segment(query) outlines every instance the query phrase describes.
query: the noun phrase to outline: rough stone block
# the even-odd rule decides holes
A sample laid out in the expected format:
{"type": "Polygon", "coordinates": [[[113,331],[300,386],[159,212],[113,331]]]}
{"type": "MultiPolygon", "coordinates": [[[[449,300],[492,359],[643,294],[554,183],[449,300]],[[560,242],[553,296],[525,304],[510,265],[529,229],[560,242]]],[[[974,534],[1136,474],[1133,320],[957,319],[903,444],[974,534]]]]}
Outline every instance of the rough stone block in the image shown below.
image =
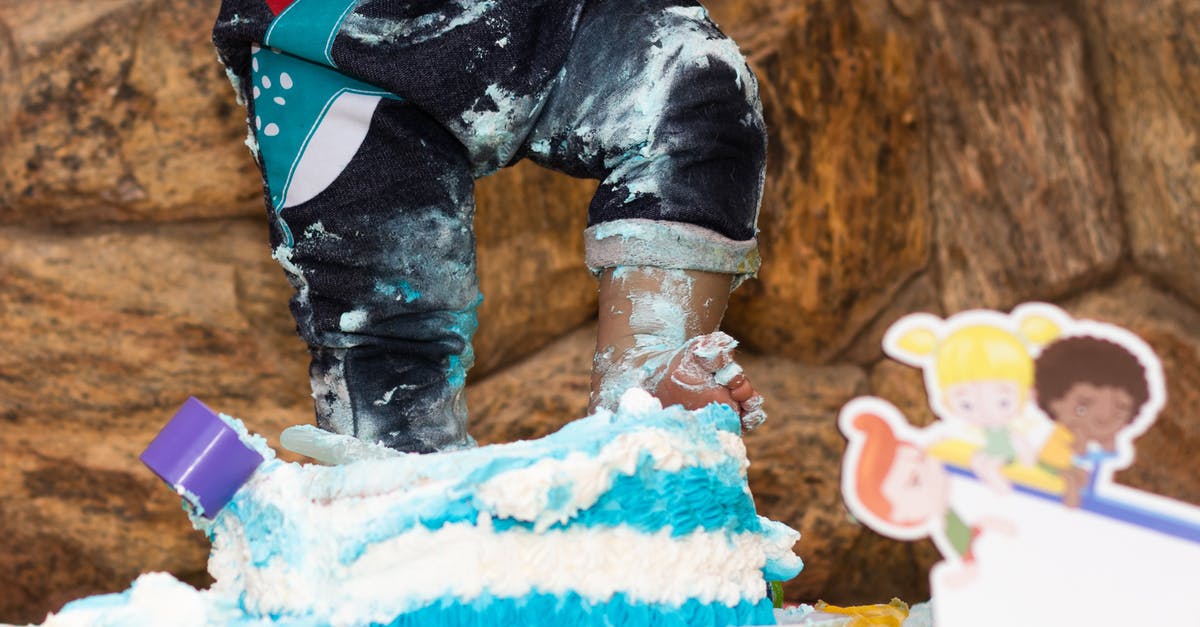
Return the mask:
{"type": "Polygon", "coordinates": [[[8,71],[0,86],[0,139],[0,224],[57,223],[170,219],[261,214],[262,193],[256,170],[242,142],[245,135],[244,116],[208,39],[216,8],[213,3],[157,2],[138,0],[83,4],[66,0],[30,4],[0,0],[0,33],[7,32],[11,45],[8,71]]]}
{"type": "Polygon", "coordinates": [[[923,88],[928,96],[931,134],[932,206],[936,217],[937,261],[946,313],[976,308],[1007,309],[1023,301],[1056,299],[1114,270],[1123,248],[1122,220],[1115,201],[1108,148],[1099,111],[1085,67],[1083,34],[1059,4],[945,2],[930,2],[928,50],[922,72],[923,88]]]}
{"type": "Polygon", "coordinates": [[[1196,272],[1200,251],[1200,105],[1200,4],[1187,0],[1088,0],[1079,4],[1088,35],[1090,55],[1108,124],[1116,166],[1117,184],[1129,229],[1133,258],[1140,267],[1167,283],[1194,304],[1200,304],[1200,273],[1196,272]]]}
{"type": "Polygon", "coordinates": [[[82,232],[63,229],[0,228],[0,344],[7,348],[0,356],[0,485],[0,562],[10,566],[0,576],[0,614],[5,620],[34,621],[73,597],[123,590],[140,571],[165,570],[202,585],[207,548],[203,537],[190,529],[177,497],[142,466],[137,457],[183,400],[193,393],[225,413],[247,417],[250,428],[273,437],[287,424],[312,421],[304,349],[294,335],[286,304],[288,286],[266,250],[265,229],[250,220],[82,232]]]}
{"type": "Polygon", "coordinates": [[[927,263],[932,218],[929,212],[924,132],[919,102],[918,39],[878,2],[821,1],[781,3],[760,21],[731,28],[757,71],[770,133],[766,193],[760,221],[763,267],[758,280],[749,282],[734,295],[727,320],[729,332],[752,348],[812,361],[827,361],[842,351],[891,300],[897,290],[927,263]]]}

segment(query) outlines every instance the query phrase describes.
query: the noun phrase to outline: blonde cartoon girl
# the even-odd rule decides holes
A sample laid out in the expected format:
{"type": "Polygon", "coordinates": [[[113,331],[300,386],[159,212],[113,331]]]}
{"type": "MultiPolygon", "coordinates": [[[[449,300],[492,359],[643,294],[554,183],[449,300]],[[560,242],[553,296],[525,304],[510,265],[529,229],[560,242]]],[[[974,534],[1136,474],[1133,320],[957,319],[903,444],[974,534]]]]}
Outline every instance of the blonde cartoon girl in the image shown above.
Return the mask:
{"type": "Polygon", "coordinates": [[[1022,431],[1020,424],[1029,410],[1034,378],[1034,350],[1058,336],[1062,327],[1059,310],[1035,304],[1020,307],[1010,316],[988,311],[969,311],[942,320],[926,313],[908,316],[890,328],[883,344],[889,355],[903,362],[923,369],[931,407],[944,421],[976,427],[982,437],[982,445],[971,459],[971,468],[981,480],[999,491],[1007,491],[1011,485],[1000,471],[1015,460],[1030,466],[1036,462],[1037,447],[1022,431]]]}

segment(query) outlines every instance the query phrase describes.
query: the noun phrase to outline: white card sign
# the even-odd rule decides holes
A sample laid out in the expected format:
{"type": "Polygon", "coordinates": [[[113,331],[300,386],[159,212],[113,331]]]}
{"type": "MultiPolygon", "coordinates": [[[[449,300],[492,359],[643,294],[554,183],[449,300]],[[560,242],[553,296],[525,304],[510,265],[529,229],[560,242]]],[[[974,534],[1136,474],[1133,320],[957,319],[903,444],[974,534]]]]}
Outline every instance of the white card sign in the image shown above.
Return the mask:
{"type": "Polygon", "coordinates": [[[843,461],[842,492],[848,508],[856,518],[883,535],[906,541],[930,537],[945,559],[931,571],[934,622],[941,627],[1035,624],[1200,624],[1194,597],[1200,590],[1200,507],[1117,484],[1112,474],[1133,463],[1136,438],[1150,428],[1167,400],[1161,363],[1145,342],[1125,329],[1101,322],[1074,319],[1055,306],[1031,302],[1009,313],[975,310],[945,318],[915,313],[896,322],[884,337],[884,350],[890,357],[922,370],[927,398],[937,420],[925,428],[913,427],[896,407],[881,398],[854,399],[840,412],[839,425],[849,444],[843,461]]]}

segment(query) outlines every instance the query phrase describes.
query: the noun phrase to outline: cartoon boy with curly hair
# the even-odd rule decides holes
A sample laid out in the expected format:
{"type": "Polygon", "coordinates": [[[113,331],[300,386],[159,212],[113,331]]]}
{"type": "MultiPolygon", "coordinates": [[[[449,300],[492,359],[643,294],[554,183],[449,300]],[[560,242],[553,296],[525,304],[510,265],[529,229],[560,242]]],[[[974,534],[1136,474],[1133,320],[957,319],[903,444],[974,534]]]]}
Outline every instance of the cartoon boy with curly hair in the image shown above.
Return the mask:
{"type": "Polygon", "coordinates": [[[1127,348],[1111,340],[1090,336],[1063,337],[1046,346],[1035,362],[1035,388],[1037,405],[1058,425],[1041,453],[1042,461],[1059,470],[1065,481],[1064,503],[1074,508],[1079,505],[1084,487],[1089,484],[1097,468],[1102,462],[1117,456],[1117,436],[1141,414],[1151,397],[1146,366],[1127,348]]]}

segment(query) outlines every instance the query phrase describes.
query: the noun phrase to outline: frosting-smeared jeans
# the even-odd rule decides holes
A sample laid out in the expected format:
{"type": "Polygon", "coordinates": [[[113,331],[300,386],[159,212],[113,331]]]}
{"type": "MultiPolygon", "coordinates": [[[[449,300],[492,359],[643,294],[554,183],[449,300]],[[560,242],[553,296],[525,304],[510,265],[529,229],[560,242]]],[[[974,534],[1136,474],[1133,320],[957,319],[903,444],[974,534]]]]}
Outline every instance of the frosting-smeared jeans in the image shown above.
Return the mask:
{"type": "Polygon", "coordinates": [[[463,391],[479,301],[472,230],[474,179],[526,157],[558,171],[602,181],[589,207],[586,262],[594,271],[619,265],[683,268],[750,276],[757,270],[756,221],[762,191],[765,134],[754,77],[732,41],[717,30],[699,5],[683,0],[505,0],[445,3],[436,13],[421,13],[411,2],[338,0],[225,0],[213,34],[220,55],[249,112],[250,143],[263,172],[274,254],[297,290],[291,304],[299,333],[309,345],[319,426],[402,450],[424,452],[469,444],[463,391]]]}

